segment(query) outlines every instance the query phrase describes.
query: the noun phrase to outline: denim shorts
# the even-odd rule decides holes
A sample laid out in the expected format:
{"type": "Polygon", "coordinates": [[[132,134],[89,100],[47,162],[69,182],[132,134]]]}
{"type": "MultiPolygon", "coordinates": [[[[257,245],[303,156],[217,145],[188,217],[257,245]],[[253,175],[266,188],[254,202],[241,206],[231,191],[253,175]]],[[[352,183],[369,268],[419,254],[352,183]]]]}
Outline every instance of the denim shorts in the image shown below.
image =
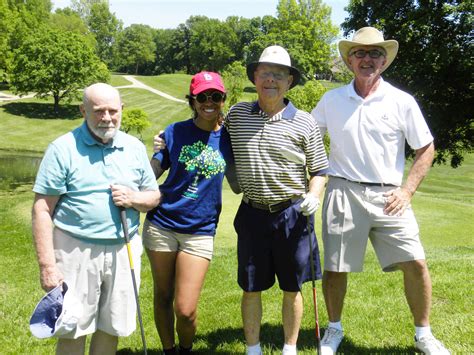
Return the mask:
{"type": "MultiPolygon", "coordinates": [[[[278,279],[280,290],[291,292],[300,291],[303,283],[311,280],[310,253],[308,233],[308,220],[300,211],[301,200],[278,212],[270,212],[252,207],[244,202],[240,205],[234,221],[234,226],[238,236],[238,283],[243,290],[249,292],[257,292],[271,288],[275,282],[275,274],[278,279]]],[[[314,217],[310,216],[310,227],[312,242],[315,279],[321,279],[321,270],[318,245],[314,232],[314,217]]]]}

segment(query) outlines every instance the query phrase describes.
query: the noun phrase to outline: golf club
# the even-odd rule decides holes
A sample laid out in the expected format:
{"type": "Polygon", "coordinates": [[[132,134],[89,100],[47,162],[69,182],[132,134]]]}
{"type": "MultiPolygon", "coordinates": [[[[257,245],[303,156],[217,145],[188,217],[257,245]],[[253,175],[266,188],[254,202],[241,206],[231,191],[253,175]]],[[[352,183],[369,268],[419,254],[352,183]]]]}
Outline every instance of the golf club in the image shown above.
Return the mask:
{"type": "Polygon", "coordinates": [[[128,225],[126,216],[126,212],[124,208],[120,206],[120,216],[123,228],[124,237],[126,244],[131,273],[133,286],[137,309],[137,313],[140,327],[142,341],[144,349],[144,354],[147,355],[147,349],[144,330],[143,323],[141,315],[139,300],[138,292],[135,275],[133,261],[130,244],[130,240],[128,230],[128,225]]]}
{"type": "MultiPolygon", "coordinates": [[[[310,257],[311,279],[312,283],[313,305],[315,321],[315,332],[317,344],[317,353],[321,355],[321,343],[319,323],[317,301],[317,297],[315,283],[315,276],[313,252],[313,245],[311,233],[310,216],[307,216],[307,226],[309,243],[310,253],[310,257]]],[[[302,165],[303,170],[303,174],[305,186],[305,194],[309,192],[308,183],[306,176],[306,158],[304,153],[291,150],[283,146],[280,151],[281,155],[288,160],[298,164],[302,165]]]]}

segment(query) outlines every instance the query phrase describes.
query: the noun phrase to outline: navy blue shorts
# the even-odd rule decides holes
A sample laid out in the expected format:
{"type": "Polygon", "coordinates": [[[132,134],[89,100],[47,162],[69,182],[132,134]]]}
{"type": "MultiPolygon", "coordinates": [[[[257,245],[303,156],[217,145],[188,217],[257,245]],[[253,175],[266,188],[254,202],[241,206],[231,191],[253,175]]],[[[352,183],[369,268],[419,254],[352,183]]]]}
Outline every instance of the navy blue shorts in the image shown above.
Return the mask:
{"type": "MultiPolygon", "coordinates": [[[[278,279],[280,288],[284,291],[295,292],[300,291],[303,283],[311,280],[311,275],[308,232],[307,227],[307,218],[299,211],[300,201],[279,212],[273,213],[252,207],[242,201],[234,221],[234,226],[238,236],[238,284],[244,291],[251,292],[263,291],[272,287],[275,282],[275,274],[278,279]]],[[[311,237],[313,241],[313,250],[315,274],[315,279],[321,279],[321,269],[318,246],[314,231],[314,219],[312,215],[310,221],[311,237]]]]}

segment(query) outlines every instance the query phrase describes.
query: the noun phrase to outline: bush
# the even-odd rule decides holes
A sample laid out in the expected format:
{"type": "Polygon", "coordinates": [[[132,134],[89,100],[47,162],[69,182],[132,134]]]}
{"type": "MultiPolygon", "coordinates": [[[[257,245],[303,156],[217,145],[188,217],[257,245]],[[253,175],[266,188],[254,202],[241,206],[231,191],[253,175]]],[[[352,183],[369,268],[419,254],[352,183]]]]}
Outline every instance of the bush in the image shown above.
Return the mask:
{"type": "Polygon", "coordinates": [[[131,108],[129,109],[124,109],[122,115],[122,119],[121,128],[125,133],[129,133],[131,131],[135,131],[140,137],[140,141],[142,138],[142,132],[151,125],[150,121],[149,121],[147,113],[143,110],[139,108],[131,108]]]}
{"type": "Polygon", "coordinates": [[[297,86],[289,91],[286,96],[290,99],[293,104],[299,109],[307,112],[311,112],[323,95],[327,90],[322,84],[315,80],[311,80],[306,82],[304,86],[297,86]]]}

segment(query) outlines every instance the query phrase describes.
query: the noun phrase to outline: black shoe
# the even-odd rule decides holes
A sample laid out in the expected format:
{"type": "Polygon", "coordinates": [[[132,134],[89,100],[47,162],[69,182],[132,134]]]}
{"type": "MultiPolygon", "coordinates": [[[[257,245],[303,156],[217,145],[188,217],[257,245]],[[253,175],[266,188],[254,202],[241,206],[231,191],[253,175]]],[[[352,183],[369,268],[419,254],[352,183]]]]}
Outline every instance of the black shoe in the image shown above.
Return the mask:
{"type": "Polygon", "coordinates": [[[173,348],[169,349],[163,349],[163,351],[164,355],[175,355],[177,354],[177,350],[175,346],[173,348]]]}
{"type": "Polygon", "coordinates": [[[188,348],[186,348],[179,346],[178,350],[178,354],[181,355],[189,355],[193,354],[192,350],[192,346],[188,348]]]}

